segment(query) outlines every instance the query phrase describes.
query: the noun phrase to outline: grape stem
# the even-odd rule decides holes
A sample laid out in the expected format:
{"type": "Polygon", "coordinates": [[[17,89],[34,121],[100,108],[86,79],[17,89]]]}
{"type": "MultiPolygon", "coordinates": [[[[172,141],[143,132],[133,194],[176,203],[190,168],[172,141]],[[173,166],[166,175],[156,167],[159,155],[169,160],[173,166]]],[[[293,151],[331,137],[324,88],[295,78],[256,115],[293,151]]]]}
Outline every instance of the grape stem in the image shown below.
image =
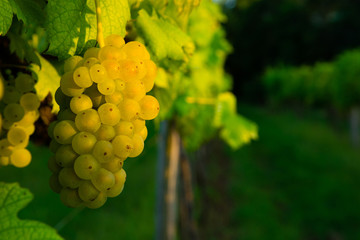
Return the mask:
{"type": "Polygon", "coordinates": [[[214,98],[204,98],[198,97],[200,98],[190,97],[186,97],[186,99],[185,99],[187,103],[191,104],[195,104],[196,102],[196,104],[205,105],[215,105],[216,103],[216,99],[214,98]]]}
{"type": "Polygon", "coordinates": [[[95,0],[96,11],[97,27],[97,41],[99,45],[100,48],[104,47],[105,43],[104,44],[103,28],[101,19],[101,15],[100,0],[95,0]]]}

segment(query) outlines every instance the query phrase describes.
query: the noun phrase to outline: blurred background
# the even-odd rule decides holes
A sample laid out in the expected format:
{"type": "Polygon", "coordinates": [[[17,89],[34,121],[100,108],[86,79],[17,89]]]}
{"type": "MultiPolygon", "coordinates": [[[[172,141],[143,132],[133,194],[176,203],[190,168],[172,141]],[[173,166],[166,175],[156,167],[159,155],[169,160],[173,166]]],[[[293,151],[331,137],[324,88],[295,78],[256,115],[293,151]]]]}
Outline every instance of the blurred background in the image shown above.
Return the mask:
{"type": "MultiPolygon", "coordinates": [[[[336,240],[349,239],[360,239],[360,193],[359,189],[360,175],[359,125],[360,117],[360,18],[360,2],[351,0],[216,0],[222,6],[227,18],[224,26],[233,49],[226,62],[226,71],[233,76],[233,88],[238,100],[238,112],[252,120],[258,125],[259,139],[234,152],[219,139],[212,140],[196,151],[187,153],[192,168],[191,181],[194,192],[192,210],[193,222],[187,222],[191,226],[184,227],[182,202],[179,203],[178,224],[179,239],[307,239],[311,240],[322,239],[336,240]],[[191,229],[191,233],[186,233],[184,229],[191,229]]],[[[34,159],[40,159],[24,169],[16,169],[12,166],[0,169],[0,180],[16,181],[33,192],[35,197],[28,207],[20,212],[20,217],[42,221],[54,226],[65,239],[153,239],[155,232],[155,175],[159,130],[150,124],[144,152],[140,157],[126,162],[127,180],[123,193],[115,199],[109,199],[106,205],[96,211],[88,209],[69,209],[62,204],[57,194],[48,190],[48,179],[50,175],[45,163],[51,154],[47,148],[34,144],[30,145],[34,159]]]]}

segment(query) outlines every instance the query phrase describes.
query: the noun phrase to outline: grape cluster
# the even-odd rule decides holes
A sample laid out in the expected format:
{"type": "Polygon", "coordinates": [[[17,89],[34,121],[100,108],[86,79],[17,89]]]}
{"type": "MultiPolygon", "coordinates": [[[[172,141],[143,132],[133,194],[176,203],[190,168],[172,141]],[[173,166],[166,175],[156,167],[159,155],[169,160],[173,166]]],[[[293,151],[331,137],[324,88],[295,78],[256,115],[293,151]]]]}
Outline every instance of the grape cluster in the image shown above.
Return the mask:
{"type": "Polygon", "coordinates": [[[48,161],[48,167],[53,173],[50,179],[50,185],[54,192],[60,193],[60,198],[65,205],[71,207],[76,207],[83,205],[89,208],[99,208],[105,203],[108,197],[116,197],[122,192],[126,178],[126,174],[123,168],[124,160],[130,157],[137,157],[143,150],[147,132],[145,121],[153,119],[159,114],[159,104],[155,97],[145,94],[153,88],[157,69],[144,45],[136,41],[125,43],[122,37],[115,35],[111,35],[105,39],[105,46],[101,48],[91,48],[86,51],[83,58],[79,56],[73,56],[64,63],[64,74],[61,79],[60,86],[56,91],[55,98],[60,107],[57,121],[50,124],[48,131],[51,138],[50,149],[54,154],[48,161]]]}
{"type": "Polygon", "coordinates": [[[35,80],[34,78],[27,74],[20,73],[13,81],[8,81],[4,89],[4,95],[0,105],[1,115],[3,116],[2,123],[2,128],[0,140],[0,166],[5,166],[10,164],[20,168],[29,165],[31,161],[31,153],[26,148],[29,141],[29,137],[35,130],[34,122],[38,119],[39,115],[40,100],[34,92],[35,80]]]}

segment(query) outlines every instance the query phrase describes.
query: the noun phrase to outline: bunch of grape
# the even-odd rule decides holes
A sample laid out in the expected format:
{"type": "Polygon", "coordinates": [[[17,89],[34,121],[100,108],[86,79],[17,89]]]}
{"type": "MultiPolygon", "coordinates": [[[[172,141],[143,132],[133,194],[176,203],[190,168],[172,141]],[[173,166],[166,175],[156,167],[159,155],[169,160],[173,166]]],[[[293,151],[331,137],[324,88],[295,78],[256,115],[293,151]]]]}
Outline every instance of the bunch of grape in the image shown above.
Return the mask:
{"type": "Polygon", "coordinates": [[[34,122],[38,119],[39,115],[40,100],[34,92],[35,80],[34,78],[27,74],[20,73],[13,81],[7,81],[5,86],[3,98],[0,107],[1,113],[3,117],[2,122],[2,128],[0,140],[0,166],[5,166],[10,164],[20,168],[29,165],[31,161],[31,153],[26,148],[29,141],[29,137],[35,130],[34,122]]]}
{"type": "Polygon", "coordinates": [[[116,197],[122,192],[126,178],[126,174],[122,167],[125,159],[129,157],[137,157],[143,150],[147,132],[145,121],[153,119],[159,114],[159,102],[152,96],[146,95],[153,87],[157,69],[144,45],[136,41],[125,43],[122,37],[115,35],[111,35],[105,39],[105,46],[101,48],[91,48],[86,51],[83,58],[79,56],[73,56],[66,61],[64,67],[64,74],[61,79],[60,86],[55,95],[55,99],[60,106],[58,120],[49,125],[48,133],[51,138],[50,148],[54,155],[49,160],[48,165],[53,174],[50,179],[50,185],[54,192],[60,193],[60,198],[65,205],[71,207],[76,207],[83,205],[89,208],[100,208],[106,201],[108,197],[116,197]]]}

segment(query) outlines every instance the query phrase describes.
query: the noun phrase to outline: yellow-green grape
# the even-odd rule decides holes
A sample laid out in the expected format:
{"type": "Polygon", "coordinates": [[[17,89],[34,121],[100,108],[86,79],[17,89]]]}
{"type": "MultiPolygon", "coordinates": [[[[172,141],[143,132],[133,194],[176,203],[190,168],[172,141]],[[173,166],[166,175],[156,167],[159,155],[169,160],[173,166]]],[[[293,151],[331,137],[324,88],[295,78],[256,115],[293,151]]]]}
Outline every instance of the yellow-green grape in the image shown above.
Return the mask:
{"type": "Polygon", "coordinates": [[[62,91],[60,87],[56,90],[55,95],[55,99],[58,104],[59,104],[60,108],[65,107],[63,106],[68,106],[70,102],[71,98],[70,97],[65,95],[62,91]]]}
{"type": "Polygon", "coordinates": [[[89,70],[92,81],[96,83],[100,83],[104,81],[109,78],[107,74],[107,70],[106,69],[103,65],[99,64],[93,64],[95,65],[91,66],[89,70]]]}
{"type": "Polygon", "coordinates": [[[98,109],[98,113],[100,117],[101,122],[104,124],[106,124],[112,126],[116,125],[120,120],[120,119],[121,118],[120,111],[116,105],[111,103],[103,103],[98,109]]]}
{"type": "Polygon", "coordinates": [[[100,168],[99,170],[92,175],[91,181],[94,185],[99,191],[105,191],[115,185],[115,178],[113,173],[103,168],[100,168]]]}
{"type": "Polygon", "coordinates": [[[79,156],[73,149],[71,145],[61,145],[57,150],[55,154],[55,159],[57,164],[62,167],[72,167],[76,158],[79,156]]]}
{"type": "Polygon", "coordinates": [[[108,46],[106,45],[113,46],[119,48],[120,48],[125,45],[125,41],[124,40],[121,36],[114,34],[107,36],[104,41],[105,41],[105,45],[108,46]]]}
{"type": "Polygon", "coordinates": [[[58,178],[58,174],[57,173],[53,173],[55,174],[52,174],[49,180],[49,185],[52,190],[56,193],[60,193],[62,189],[62,187],[60,183],[58,178]]]}
{"type": "Polygon", "coordinates": [[[122,169],[113,174],[115,178],[115,183],[111,188],[106,191],[107,196],[110,197],[115,197],[119,195],[122,191],[123,190],[126,179],[126,173],[124,169],[122,169]]]}
{"type": "Polygon", "coordinates": [[[11,127],[7,134],[7,138],[11,145],[17,146],[25,148],[28,144],[29,140],[29,136],[26,132],[24,128],[20,127],[11,127]]]}
{"type": "Polygon", "coordinates": [[[126,54],[127,57],[133,59],[137,59],[148,60],[150,59],[150,55],[147,50],[145,46],[141,43],[137,41],[131,41],[124,45],[122,49],[126,54]]]}
{"type": "Polygon", "coordinates": [[[127,82],[125,88],[123,92],[124,93],[124,97],[128,98],[133,99],[136,101],[138,101],[142,99],[145,95],[146,93],[144,85],[140,80],[135,80],[127,82]]]}
{"type": "Polygon", "coordinates": [[[134,132],[138,133],[139,132],[145,127],[145,120],[141,119],[137,119],[133,121],[132,120],[132,125],[133,123],[135,130],[134,128],[134,132]]]}
{"type": "Polygon", "coordinates": [[[140,117],[141,118],[145,120],[151,120],[155,118],[158,114],[160,109],[159,103],[156,98],[150,95],[146,95],[139,103],[141,108],[140,117]]]}
{"type": "Polygon", "coordinates": [[[35,80],[35,79],[30,76],[31,75],[25,74],[20,73],[15,80],[15,87],[18,91],[23,93],[25,92],[29,92],[33,90],[34,90],[35,80]]]}
{"type": "Polygon", "coordinates": [[[85,53],[84,54],[84,59],[93,58],[98,58],[98,54],[100,50],[99,48],[93,47],[88,49],[87,49],[85,53]]]}
{"type": "Polygon", "coordinates": [[[100,118],[98,113],[96,110],[92,109],[87,109],[77,114],[75,120],[76,127],[81,131],[87,132],[94,133],[100,128],[101,124],[100,118]]]}
{"type": "Polygon", "coordinates": [[[123,99],[123,94],[121,92],[117,91],[114,92],[114,93],[110,95],[106,95],[105,97],[105,101],[109,103],[112,103],[116,105],[120,104],[123,99]]]}
{"type": "Polygon", "coordinates": [[[81,181],[80,186],[79,184],[78,192],[80,199],[84,201],[85,202],[90,202],[95,200],[100,193],[100,191],[96,189],[94,185],[90,182],[92,181],[88,181],[84,180],[86,181],[81,181]]]}
{"type": "Polygon", "coordinates": [[[89,57],[91,58],[88,58],[84,61],[83,66],[89,68],[95,64],[99,63],[99,60],[98,59],[94,57],[89,57]]]}
{"type": "Polygon", "coordinates": [[[114,126],[116,136],[117,135],[125,135],[131,137],[133,136],[134,132],[135,129],[133,124],[131,123],[133,122],[125,121],[120,121],[119,123],[114,126]]]}
{"type": "Polygon", "coordinates": [[[2,101],[7,104],[13,103],[17,103],[20,100],[21,94],[15,87],[11,86],[6,86],[5,89],[4,95],[2,101]]]}
{"type": "Polygon", "coordinates": [[[21,120],[17,122],[16,123],[21,126],[27,126],[34,123],[39,117],[40,116],[39,111],[35,110],[37,111],[27,111],[21,120]]]}
{"type": "Polygon", "coordinates": [[[37,110],[40,106],[40,101],[36,94],[32,93],[25,93],[25,94],[21,96],[20,100],[20,104],[24,109],[26,111],[32,111],[37,110]]]}
{"type": "Polygon", "coordinates": [[[75,160],[74,167],[75,172],[79,178],[87,180],[90,180],[92,175],[100,169],[100,166],[97,160],[90,154],[83,154],[85,155],[81,155],[75,160]]]}
{"type": "Polygon", "coordinates": [[[119,135],[115,137],[112,142],[115,155],[119,157],[124,159],[128,157],[133,150],[134,147],[133,140],[129,137],[125,135],[119,135]]]}
{"type": "Polygon", "coordinates": [[[60,87],[62,92],[67,96],[74,97],[72,96],[77,96],[81,95],[84,91],[84,88],[79,87],[75,82],[73,78],[73,72],[66,72],[62,77],[60,81],[60,87]]]}
{"type": "Polygon", "coordinates": [[[57,119],[60,121],[63,120],[69,120],[74,121],[76,116],[76,114],[69,108],[61,110],[58,113],[57,119]]]}
{"type": "Polygon", "coordinates": [[[93,85],[85,90],[85,94],[89,96],[91,99],[93,103],[93,107],[98,108],[101,104],[105,102],[104,96],[99,92],[97,88],[97,84],[93,84],[93,85]]]}
{"type": "Polygon", "coordinates": [[[126,82],[132,81],[135,80],[139,80],[143,78],[146,74],[146,69],[142,60],[138,61],[138,60],[131,59],[127,59],[119,62],[119,66],[120,78],[126,82]]]}
{"type": "Polygon", "coordinates": [[[107,79],[107,80],[97,84],[97,87],[100,93],[102,93],[104,95],[110,95],[114,93],[116,89],[116,86],[114,80],[111,79],[107,79]]]}
{"type": "Polygon", "coordinates": [[[133,146],[133,150],[130,154],[129,157],[135,157],[139,156],[142,152],[144,148],[144,142],[143,138],[139,135],[138,134],[134,134],[134,136],[132,138],[133,146]]]}
{"type": "Polygon", "coordinates": [[[112,79],[120,78],[121,74],[121,67],[118,61],[114,60],[107,59],[102,62],[101,65],[106,69],[108,77],[112,79]]]}
{"type": "Polygon", "coordinates": [[[73,73],[73,77],[75,84],[81,88],[86,88],[90,87],[93,83],[90,76],[89,71],[90,70],[86,67],[77,67],[73,73]]]}
{"type": "Polygon", "coordinates": [[[157,74],[157,67],[155,63],[153,61],[149,60],[144,60],[145,65],[146,69],[146,74],[142,80],[141,80],[144,84],[144,85],[146,92],[148,92],[153,88],[154,84],[157,74]]]}
{"type": "Polygon", "coordinates": [[[97,139],[100,140],[104,140],[109,141],[111,140],[116,136],[114,127],[109,125],[103,124],[101,126],[95,134],[97,139]]]}
{"type": "Polygon", "coordinates": [[[78,195],[78,194],[77,190],[73,189],[66,188],[62,188],[62,189],[60,192],[60,199],[63,203],[65,206],[72,207],[72,208],[79,207],[82,203],[83,202],[78,195]]]}
{"type": "Polygon", "coordinates": [[[105,193],[104,192],[100,192],[98,196],[97,196],[95,200],[87,202],[84,202],[84,205],[89,208],[92,209],[100,208],[100,207],[104,205],[107,200],[107,197],[105,193]]]}
{"type": "Polygon", "coordinates": [[[59,173],[62,168],[56,163],[56,161],[55,156],[51,156],[48,161],[48,169],[53,173],[59,173]]]}
{"type": "Polygon", "coordinates": [[[3,118],[2,128],[6,130],[8,130],[13,126],[14,122],[9,120],[5,118],[4,120],[3,118]]]}
{"type": "Polygon", "coordinates": [[[72,142],[72,147],[75,152],[79,154],[83,154],[90,153],[92,150],[94,146],[97,141],[95,136],[93,134],[86,132],[81,132],[77,134],[76,134],[73,139],[72,142]]]}
{"type": "Polygon", "coordinates": [[[7,139],[1,139],[0,142],[0,156],[10,156],[12,153],[14,149],[14,148],[7,139]]]}
{"type": "Polygon", "coordinates": [[[82,111],[89,109],[91,109],[93,105],[92,101],[89,96],[85,95],[86,94],[82,94],[79,96],[73,97],[70,102],[70,108],[73,113],[77,114],[82,111]]]}
{"type": "Polygon", "coordinates": [[[54,133],[54,138],[58,143],[63,144],[71,144],[73,136],[78,132],[76,127],[73,121],[69,120],[63,120],[59,122],[58,122],[54,128],[54,130],[53,135],[54,133]]]}
{"type": "Polygon", "coordinates": [[[74,189],[78,188],[80,184],[81,180],[76,174],[73,168],[71,167],[64,167],[59,173],[59,181],[62,186],[74,189]]]}
{"type": "Polygon", "coordinates": [[[0,156],[0,166],[6,166],[10,164],[10,157],[6,156],[0,156]]]}
{"type": "Polygon", "coordinates": [[[145,142],[145,138],[146,139],[148,135],[148,131],[146,127],[145,127],[140,131],[138,133],[142,138],[145,142]]]}
{"type": "Polygon", "coordinates": [[[30,125],[26,127],[24,127],[25,132],[30,136],[31,135],[35,132],[35,127],[32,123],[32,125],[30,125]]]}
{"type": "Polygon", "coordinates": [[[6,118],[8,120],[13,122],[20,121],[23,117],[25,113],[24,109],[23,108],[20,104],[15,103],[11,103],[7,105],[6,105],[4,109],[4,118],[6,118]]]}
{"type": "Polygon", "coordinates": [[[113,173],[114,173],[120,170],[123,166],[124,159],[118,158],[119,157],[114,157],[111,161],[104,163],[100,164],[102,165],[100,166],[112,172],[113,173]]]}
{"type": "Polygon", "coordinates": [[[61,145],[62,144],[59,144],[56,140],[52,139],[54,140],[51,140],[49,144],[49,148],[52,153],[56,153],[56,152],[61,145]]]}
{"type": "Polygon", "coordinates": [[[139,103],[136,101],[132,99],[125,98],[119,105],[119,107],[121,114],[121,118],[124,120],[128,121],[132,121],[138,118],[140,114],[141,109],[139,103]]]}
{"type": "Polygon", "coordinates": [[[122,92],[125,88],[125,81],[124,81],[120,79],[114,79],[116,87],[116,90],[120,92],[122,92]]]}
{"type": "Polygon", "coordinates": [[[80,65],[83,59],[81,56],[73,56],[71,57],[65,61],[64,66],[64,71],[65,73],[68,72],[75,70],[75,68],[80,65]]]}
{"type": "Polygon", "coordinates": [[[15,148],[10,156],[10,161],[13,166],[20,168],[25,167],[29,165],[31,161],[31,154],[27,149],[21,148],[15,148]]]}
{"type": "Polygon", "coordinates": [[[108,60],[112,60],[117,61],[122,60],[126,58],[124,51],[121,51],[123,50],[116,47],[112,46],[107,45],[109,46],[105,46],[99,50],[98,58],[99,58],[101,62],[108,60]]]}
{"type": "Polygon", "coordinates": [[[109,162],[110,161],[114,158],[113,147],[112,143],[108,141],[103,140],[99,140],[101,141],[96,142],[92,152],[93,156],[101,163],[109,162]]]}

